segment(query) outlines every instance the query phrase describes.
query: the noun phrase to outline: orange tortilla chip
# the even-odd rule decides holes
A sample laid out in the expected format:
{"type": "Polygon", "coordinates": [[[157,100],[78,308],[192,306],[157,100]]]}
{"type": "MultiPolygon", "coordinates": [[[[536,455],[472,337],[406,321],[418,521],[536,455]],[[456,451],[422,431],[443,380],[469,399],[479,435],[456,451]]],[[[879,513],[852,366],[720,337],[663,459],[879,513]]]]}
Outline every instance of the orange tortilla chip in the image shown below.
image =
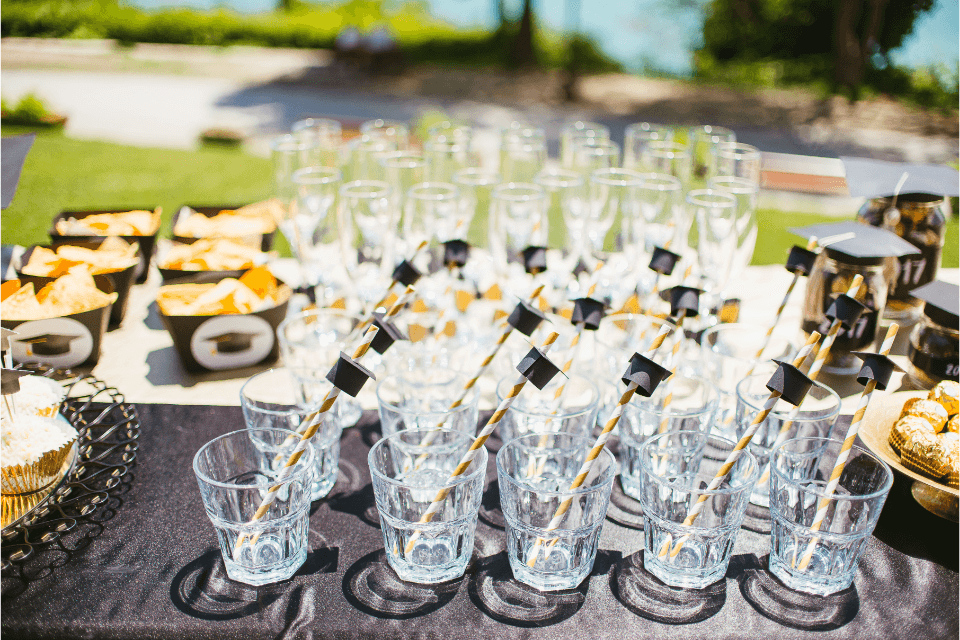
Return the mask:
{"type": "Polygon", "coordinates": [[[34,320],[66,316],[104,307],[116,301],[117,293],[106,293],[98,289],[92,276],[86,272],[74,272],[57,278],[45,286],[35,294],[33,284],[29,283],[4,299],[0,313],[5,320],[34,320]]]}
{"type": "Polygon", "coordinates": [[[274,279],[274,290],[270,295],[262,297],[240,280],[232,278],[226,278],[217,283],[194,283],[166,285],[159,289],[156,300],[162,314],[168,316],[199,316],[253,313],[276,305],[289,298],[292,292],[286,285],[278,285],[274,279]]]}
{"type": "Polygon", "coordinates": [[[0,301],[5,300],[11,295],[16,292],[22,287],[19,279],[13,279],[15,280],[4,281],[0,286],[0,301]]]}
{"type": "Polygon", "coordinates": [[[239,282],[247,286],[262,299],[268,298],[275,299],[278,289],[276,280],[272,273],[264,265],[250,270],[245,273],[240,277],[239,282]]]}
{"type": "Polygon", "coordinates": [[[38,301],[36,300],[33,283],[28,283],[11,294],[6,295],[4,299],[0,304],[0,315],[6,320],[28,320],[39,319],[42,314],[42,310],[38,301]]]}

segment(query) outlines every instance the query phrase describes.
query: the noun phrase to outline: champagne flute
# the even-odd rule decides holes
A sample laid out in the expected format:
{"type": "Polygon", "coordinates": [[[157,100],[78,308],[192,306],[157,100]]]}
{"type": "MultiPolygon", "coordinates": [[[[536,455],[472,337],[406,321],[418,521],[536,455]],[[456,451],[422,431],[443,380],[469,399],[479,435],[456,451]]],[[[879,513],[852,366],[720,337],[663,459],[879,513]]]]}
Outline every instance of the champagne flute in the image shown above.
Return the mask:
{"type": "Polygon", "coordinates": [[[332,167],[317,166],[298,169],[293,173],[292,180],[297,192],[287,215],[279,225],[300,264],[303,284],[308,286],[323,285],[325,289],[334,285],[338,269],[336,206],[337,196],[342,177],[340,171],[332,167]]]}
{"type": "Polygon", "coordinates": [[[645,224],[644,239],[644,252],[651,254],[655,246],[666,248],[679,246],[681,241],[680,232],[687,227],[683,205],[683,186],[679,179],[671,175],[652,173],[642,174],[643,183],[639,189],[640,208],[645,224]]]}
{"type": "Polygon", "coordinates": [[[505,270],[510,262],[520,262],[522,250],[529,246],[546,246],[548,229],[546,213],[547,205],[547,193],[540,185],[529,183],[503,183],[493,189],[490,222],[491,252],[494,256],[501,270],[505,270]]]}
{"type": "Polygon", "coordinates": [[[697,186],[701,186],[705,184],[706,179],[712,175],[716,175],[713,167],[716,149],[722,145],[736,143],[736,136],[732,130],[722,127],[711,125],[704,125],[696,127],[688,129],[688,139],[693,163],[692,176],[697,186]]]}
{"type": "Polygon", "coordinates": [[[571,154],[570,165],[565,168],[580,173],[587,180],[597,169],[606,169],[620,167],[620,149],[617,144],[607,139],[591,137],[585,138],[575,138],[572,143],[573,147],[571,154]]]}
{"type": "Polygon", "coordinates": [[[505,182],[530,183],[542,169],[547,159],[547,149],[545,140],[539,138],[513,135],[503,138],[501,152],[501,165],[500,172],[505,182]]]}
{"type": "Polygon", "coordinates": [[[380,118],[366,121],[361,124],[359,129],[361,134],[369,136],[373,138],[382,140],[388,144],[392,149],[399,150],[404,150],[408,148],[409,140],[409,128],[406,123],[381,119],[380,118]]]}
{"type": "Polygon", "coordinates": [[[342,260],[353,283],[356,293],[366,306],[377,301],[388,281],[393,265],[387,258],[391,253],[390,239],[396,224],[395,214],[390,202],[391,186],[385,182],[373,180],[357,180],[343,184],[340,190],[340,205],[338,209],[338,218],[342,251],[342,260]]]}
{"type": "Polygon", "coordinates": [[[696,250],[703,288],[712,299],[711,308],[721,302],[723,293],[728,284],[732,270],[733,259],[737,244],[736,226],[737,218],[737,201],[733,195],[715,190],[704,189],[690,191],[687,195],[688,216],[697,221],[696,250]]]}
{"type": "Polygon", "coordinates": [[[623,168],[642,171],[641,159],[645,150],[653,142],[673,142],[673,132],[671,128],[646,122],[629,124],[625,129],[625,138],[623,148],[623,168]]]}
{"type": "Polygon", "coordinates": [[[322,118],[307,118],[302,120],[295,122],[291,129],[291,133],[299,139],[307,142],[312,140],[317,143],[308,162],[312,166],[324,166],[336,168],[340,167],[340,150],[342,143],[342,132],[341,123],[335,120],[322,118]]]}
{"type": "Polygon", "coordinates": [[[723,193],[727,193],[734,196],[737,202],[737,209],[735,226],[736,246],[731,265],[729,280],[734,281],[739,277],[750,262],[755,248],[758,232],[758,224],[756,212],[759,189],[759,185],[752,180],[746,178],[733,176],[717,176],[708,180],[708,188],[723,193]]]}
{"type": "Polygon", "coordinates": [[[379,159],[381,167],[381,178],[391,186],[390,197],[391,207],[393,211],[394,223],[391,228],[392,248],[391,254],[385,259],[392,264],[397,263],[396,256],[406,255],[412,252],[416,245],[410,246],[406,239],[397,232],[403,228],[403,213],[409,191],[411,187],[424,181],[426,164],[423,156],[411,151],[396,151],[383,154],[379,159]]]}
{"type": "Polygon", "coordinates": [[[584,121],[574,121],[566,123],[561,129],[560,150],[561,163],[564,168],[570,168],[572,164],[574,141],[578,139],[595,139],[610,140],[610,134],[609,128],[602,124],[584,121]]]}
{"type": "Polygon", "coordinates": [[[460,200],[461,216],[465,220],[466,228],[460,231],[462,235],[457,239],[466,239],[472,246],[485,246],[487,238],[486,224],[490,214],[491,194],[494,187],[502,181],[500,175],[485,169],[473,167],[459,170],[454,175],[454,183],[460,191],[460,200]]]}
{"type": "Polygon", "coordinates": [[[713,166],[714,171],[713,176],[730,176],[747,179],[759,185],[761,176],[761,154],[757,148],[743,143],[731,143],[718,146],[715,151],[716,159],[713,166]]]}
{"type": "Polygon", "coordinates": [[[561,271],[565,274],[572,272],[578,262],[586,262],[585,226],[587,215],[587,207],[585,181],[579,173],[561,169],[541,171],[533,181],[545,189],[549,198],[547,219],[555,221],[562,220],[565,226],[565,237],[561,237],[559,231],[553,234],[555,241],[550,244],[556,246],[567,247],[569,262],[561,271]]]}

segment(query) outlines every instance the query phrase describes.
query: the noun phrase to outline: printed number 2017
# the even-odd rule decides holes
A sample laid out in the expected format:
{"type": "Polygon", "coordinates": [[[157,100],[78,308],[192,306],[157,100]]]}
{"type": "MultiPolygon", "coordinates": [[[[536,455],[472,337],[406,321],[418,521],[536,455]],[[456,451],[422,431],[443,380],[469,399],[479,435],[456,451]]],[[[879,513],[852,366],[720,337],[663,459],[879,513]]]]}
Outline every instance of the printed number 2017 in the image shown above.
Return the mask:
{"type": "Polygon", "coordinates": [[[918,284],[924,272],[928,260],[925,258],[915,260],[905,260],[901,263],[902,267],[901,283],[905,285],[918,284]]]}

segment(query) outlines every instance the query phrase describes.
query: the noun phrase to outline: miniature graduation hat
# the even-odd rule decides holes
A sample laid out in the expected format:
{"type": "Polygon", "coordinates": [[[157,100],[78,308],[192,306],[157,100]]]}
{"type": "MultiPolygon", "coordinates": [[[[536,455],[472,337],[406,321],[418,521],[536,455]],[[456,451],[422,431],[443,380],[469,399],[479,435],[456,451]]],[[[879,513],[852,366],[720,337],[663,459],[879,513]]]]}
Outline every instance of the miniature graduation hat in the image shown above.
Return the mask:
{"type": "Polygon", "coordinates": [[[33,337],[17,339],[17,341],[32,345],[32,351],[35,355],[48,356],[54,356],[66,354],[70,351],[70,345],[72,341],[82,337],[78,335],[42,334],[33,337]]]}
{"type": "Polygon", "coordinates": [[[374,374],[345,353],[341,352],[338,360],[326,375],[326,379],[343,392],[355,398],[368,379],[376,379],[374,374]]]}
{"type": "Polygon", "coordinates": [[[574,299],[574,308],[571,317],[571,322],[575,324],[580,323],[584,323],[584,328],[593,331],[597,330],[602,319],[605,306],[603,302],[590,297],[574,299]]]}
{"type": "Polygon", "coordinates": [[[671,312],[671,316],[676,317],[683,315],[687,317],[696,317],[699,313],[699,296],[702,290],[692,287],[679,285],[667,290],[670,298],[671,312]]]}
{"type": "Polygon", "coordinates": [[[790,363],[774,360],[779,366],[767,383],[766,388],[772,392],[780,392],[781,398],[792,405],[797,406],[801,403],[814,382],[795,366],[790,363]]]}
{"type": "Polygon", "coordinates": [[[655,391],[660,383],[671,375],[670,371],[652,360],[638,353],[634,353],[629,362],[628,367],[621,378],[624,384],[636,383],[638,385],[637,392],[644,397],[650,397],[655,391]]]}
{"type": "Polygon", "coordinates": [[[470,250],[470,245],[462,240],[456,239],[444,242],[444,256],[443,261],[445,265],[452,265],[458,267],[463,267],[468,261],[470,250]]]}
{"type": "Polygon", "coordinates": [[[533,384],[539,389],[543,389],[561,370],[544,354],[534,346],[524,357],[517,366],[517,370],[533,384]]]}
{"type": "Polygon", "coordinates": [[[882,391],[887,387],[894,371],[905,371],[887,356],[878,353],[854,351],[852,354],[863,360],[863,364],[857,376],[857,382],[862,385],[866,385],[868,381],[872,379],[876,381],[876,388],[882,391]]]}
{"type": "Polygon", "coordinates": [[[405,286],[410,286],[415,284],[422,275],[418,269],[408,260],[403,260],[395,269],[392,275],[392,279],[400,283],[405,286]]]}
{"type": "Polygon", "coordinates": [[[842,293],[836,297],[825,312],[826,317],[831,320],[840,320],[843,327],[848,329],[853,326],[868,307],[846,293],[842,293]]]}
{"type": "Polygon", "coordinates": [[[677,263],[682,257],[678,254],[673,252],[659,246],[655,246],[653,252],[649,266],[650,269],[656,272],[667,276],[671,275],[677,263]]]}
{"type": "Polygon", "coordinates": [[[11,336],[17,335],[17,332],[13,331],[9,329],[0,327],[0,351],[6,351],[10,349],[10,340],[11,336]]]}
{"type": "Polygon", "coordinates": [[[811,273],[818,254],[814,251],[810,250],[798,245],[794,245],[791,249],[785,267],[787,270],[793,273],[799,273],[800,275],[807,276],[811,273]]]}
{"type": "Polygon", "coordinates": [[[386,319],[384,313],[373,313],[373,325],[377,327],[378,331],[371,343],[371,348],[381,355],[396,341],[406,339],[401,330],[391,321],[386,319]]]}
{"type": "Polygon", "coordinates": [[[960,311],[960,289],[959,285],[938,281],[933,281],[909,292],[914,296],[926,302],[923,313],[933,321],[943,326],[954,328],[958,328],[958,311],[960,311]]]}
{"type": "Polygon", "coordinates": [[[901,195],[916,193],[922,193],[949,196],[960,196],[960,181],[957,170],[945,165],[925,164],[914,164],[848,157],[841,157],[845,171],[847,185],[851,196],[873,198],[893,195],[901,179],[908,175],[900,188],[901,195]]]}
{"type": "Polygon", "coordinates": [[[508,316],[507,321],[514,329],[529,337],[536,329],[545,318],[542,312],[530,305],[527,301],[521,300],[510,315],[508,316]]]}
{"type": "Polygon", "coordinates": [[[3,395],[8,395],[16,393],[20,390],[20,386],[19,379],[24,376],[30,375],[30,371],[25,371],[3,368],[0,380],[0,392],[3,395]]]}
{"type": "Polygon", "coordinates": [[[524,268],[527,273],[536,274],[545,271],[547,267],[546,256],[547,248],[542,246],[529,246],[523,250],[522,253],[524,268]]]}
{"type": "Polygon", "coordinates": [[[808,239],[812,237],[823,238],[845,234],[853,234],[852,236],[829,244],[823,250],[828,257],[837,258],[848,264],[871,265],[881,265],[885,258],[919,255],[921,251],[910,243],[888,230],[852,221],[822,224],[799,228],[791,228],[790,231],[794,234],[808,239]]]}
{"type": "Polygon", "coordinates": [[[237,353],[249,350],[252,346],[252,339],[260,334],[256,332],[227,332],[222,334],[203,339],[207,342],[215,342],[217,353],[237,353]]]}

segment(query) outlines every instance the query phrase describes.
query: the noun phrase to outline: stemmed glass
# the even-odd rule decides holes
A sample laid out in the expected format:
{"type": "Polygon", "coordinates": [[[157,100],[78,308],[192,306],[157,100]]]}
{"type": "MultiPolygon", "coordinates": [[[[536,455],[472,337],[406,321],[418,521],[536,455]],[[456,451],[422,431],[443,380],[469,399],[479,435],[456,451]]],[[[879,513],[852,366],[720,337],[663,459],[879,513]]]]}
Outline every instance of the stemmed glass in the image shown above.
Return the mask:
{"type": "Polygon", "coordinates": [[[688,216],[697,221],[697,242],[696,247],[701,276],[706,291],[717,298],[714,302],[719,302],[730,278],[737,241],[736,229],[737,213],[737,202],[734,196],[720,191],[706,189],[690,191],[687,196],[688,216]]]}
{"type": "Polygon", "coordinates": [[[690,128],[688,132],[690,149],[693,157],[693,177],[698,186],[702,186],[707,178],[716,174],[713,168],[716,149],[723,145],[737,142],[733,131],[727,128],[711,125],[703,125],[696,127],[690,128]]]}
{"type": "Polygon", "coordinates": [[[391,186],[384,181],[358,180],[346,183],[340,189],[339,223],[342,248],[342,259],[354,284],[358,296],[366,303],[376,302],[385,287],[389,269],[393,268],[391,239],[396,223],[394,211],[390,204],[391,186]]]}
{"type": "Polygon", "coordinates": [[[359,130],[362,135],[366,135],[374,139],[379,139],[385,142],[392,148],[396,150],[404,150],[408,148],[409,134],[409,129],[407,124],[401,122],[379,119],[369,120],[362,123],[359,130]]]}
{"type": "Polygon", "coordinates": [[[341,123],[335,120],[322,118],[308,118],[295,122],[291,129],[292,135],[305,142],[315,141],[317,146],[313,148],[309,162],[310,166],[324,166],[338,168],[340,164],[339,154],[342,143],[342,132],[341,123]]]}
{"type": "Polygon", "coordinates": [[[497,259],[497,264],[503,267],[510,262],[517,260],[523,249],[529,246],[546,246],[548,234],[547,213],[547,192],[538,184],[519,183],[505,183],[493,188],[490,222],[491,251],[497,259]]]}
{"type": "Polygon", "coordinates": [[[645,252],[650,254],[655,246],[666,248],[679,246],[681,242],[680,232],[687,227],[683,205],[683,187],[679,179],[670,175],[651,173],[642,174],[643,182],[639,190],[640,208],[645,224],[645,228],[643,236],[645,252]]]}
{"type": "Polygon", "coordinates": [[[623,248],[636,245],[642,241],[644,220],[641,210],[640,190],[644,182],[643,175],[628,169],[608,168],[595,170],[590,177],[588,218],[586,228],[586,233],[591,248],[595,254],[616,250],[618,243],[623,248]],[[612,228],[615,234],[607,239],[612,228]]]}
{"type": "Polygon", "coordinates": [[[669,175],[678,178],[686,190],[690,182],[692,166],[691,154],[688,146],[675,142],[661,142],[657,141],[649,144],[643,152],[640,162],[643,171],[669,175]]]}
{"type": "Polygon", "coordinates": [[[337,194],[341,181],[340,170],[328,167],[306,167],[295,171],[291,177],[296,189],[296,196],[289,209],[289,215],[280,221],[279,225],[301,266],[301,273],[304,285],[322,284],[328,286],[332,285],[338,266],[336,246],[337,227],[335,212],[337,194]],[[312,266],[314,273],[307,272],[312,266]]]}
{"type": "Polygon", "coordinates": [[[610,129],[604,125],[597,123],[582,121],[567,122],[561,129],[560,150],[561,163],[564,168],[572,167],[574,144],[576,140],[589,139],[610,140],[610,129]]]}
{"type": "Polygon", "coordinates": [[[761,154],[757,148],[747,144],[739,143],[720,144],[715,150],[715,159],[712,176],[732,176],[746,179],[759,184],[761,175],[761,154]]]}
{"type": "Polygon", "coordinates": [[[390,196],[391,207],[393,211],[394,226],[390,230],[389,234],[393,244],[393,254],[390,258],[393,263],[399,262],[396,256],[404,256],[412,250],[406,239],[398,234],[404,223],[402,218],[410,188],[424,181],[426,162],[422,155],[409,151],[397,151],[384,154],[380,158],[382,180],[390,185],[391,189],[390,196]]]}
{"type": "Polygon", "coordinates": [[[382,175],[382,169],[380,165],[380,158],[390,152],[398,150],[396,142],[384,136],[375,133],[373,134],[362,134],[349,143],[349,161],[345,169],[345,178],[353,180],[379,179],[382,175]]]}
{"type": "Polygon", "coordinates": [[[475,230],[470,229],[472,224],[477,219],[477,215],[481,213],[481,217],[477,222],[477,226],[489,217],[491,198],[491,193],[494,187],[502,181],[499,174],[480,168],[466,168],[458,171],[454,176],[454,183],[460,190],[460,218],[464,220],[465,227],[458,230],[457,239],[467,239],[473,246],[481,246],[486,235],[482,227],[475,230]]]}
{"type": "Polygon", "coordinates": [[[296,196],[296,188],[292,181],[293,173],[300,168],[311,166],[315,150],[318,144],[314,138],[291,134],[284,134],[274,138],[271,142],[271,153],[273,161],[275,187],[277,195],[285,207],[288,207],[296,196]]]}
{"type": "Polygon", "coordinates": [[[597,138],[575,138],[572,143],[573,147],[570,157],[570,164],[564,167],[582,174],[586,180],[598,169],[606,169],[620,167],[620,149],[618,145],[610,140],[597,138]]]}
{"type": "MultiPolygon", "coordinates": [[[[432,242],[436,237],[443,241],[456,238],[453,232],[461,222],[459,202],[459,189],[453,184],[445,182],[425,182],[409,188],[403,216],[403,235],[409,247],[417,247],[422,241],[432,242]]],[[[429,263],[421,258],[422,261],[418,265],[424,273],[429,263]]]]}
{"type": "Polygon", "coordinates": [[[641,162],[644,152],[652,142],[673,142],[673,132],[671,128],[644,122],[629,124],[625,129],[625,138],[623,148],[623,168],[638,170],[643,170],[641,162]]]}
{"type": "Polygon", "coordinates": [[[569,248],[568,256],[569,264],[559,270],[565,278],[572,271],[578,262],[585,259],[586,248],[585,241],[586,237],[585,228],[587,213],[587,207],[585,181],[580,174],[572,171],[557,169],[538,173],[534,182],[544,188],[549,198],[547,219],[562,219],[566,227],[566,239],[556,244],[569,248]]]}
{"type": "Polygon", "coordinates": [[[751,261],[755,247],[758,233],[758,224],[756,212],[759,187],[757,183],[747,178],[731,176],[716,176],[708,180],[708,189],[733,195],[737,202],[737,208],[735,228],[736,246],[732,259],[729,280],[735,281],[751,261]]]}
{"type": "Polygon", "coordinates": [[[444,134],[427,141],[424,145],[423,152],[426,163],[426,180],[432,182],[450,182],[457,171],[464,168],[475,165],[471,151],[471,139],[444,134]]]}
{"type": "Polygon", "coordinates": [[[530,183],[543,167],[547,159],[547,149],[545,139],[515,135],[510,135],[503,138],[501,150],[501,163],[500,172],[505,182],[530,183]]]}

